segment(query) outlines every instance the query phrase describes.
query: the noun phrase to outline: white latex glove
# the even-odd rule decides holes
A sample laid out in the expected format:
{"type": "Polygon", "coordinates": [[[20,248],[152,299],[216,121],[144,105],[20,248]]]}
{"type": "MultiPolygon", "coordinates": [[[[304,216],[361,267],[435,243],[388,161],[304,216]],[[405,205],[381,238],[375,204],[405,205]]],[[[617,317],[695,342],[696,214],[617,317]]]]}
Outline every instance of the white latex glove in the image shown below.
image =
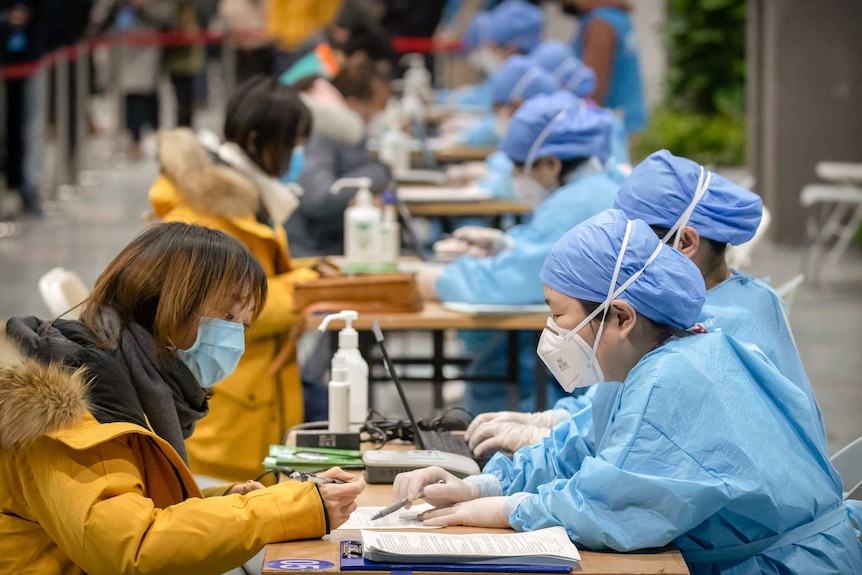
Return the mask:
{"type": "Polygon", "coordinates": [[[507,497],[487,497],[460,503],[453,506],[433,509],[420,514],[418,518],[426,525],[440,525],[444,526],[455,525],[460,525],[477,527],[500,528],[509,527],[508,518],[504,512],[504,507],[507,497]]]}
{"type": "Polygon", "coordinates": [[[454,231],[453,236],[481,249],[492,255],[508,249],[512,249],[513,245],[513,240],[500,230],[492,228],[488,228],[476,226],[464,226],[454,231]]]}
{"type": "Polygon", "coordinates": [[[435,288],[437,277],[442,273],[444,266],[439,264],[429,263],[424,263],[416,272],[416,279],[420,294],[425,301],[438,300],[435,288]]]}
{"type": "Polygon", "coordinates": [[[536,444],[544,437],[550,434],[550,428],[508,421],[492,421],[484,424],[475,429],[468,441],[469,446],[475,455],[480,455],[486,451],[496,449],[512,453],[525,446],[536,444]]]}
{"type": "Polygon", "coordinates": [[[446,173],[447,177],[450,182],[468,182],[478,180],[486,176],[487,170],[484,162],[469,162],[462,164],[454,165],[447,168],[446,173]]]}
{"type": "Polygon", "coordinates": [[[470,500],[480,497],[480,491],[479,487],[458,478],[439,467],[434,466],[397,475],[393,484],[393,494],[396,499],[408,498],[404,508],[408,508],[423,493],[421,499],[437,507],[443,507],[470,500]]]}
{"type": "Polygon", "coordinates": [[[465,435],[468,442],[477,429],[484,424],[490,422],[502,422],[506,421],[537,426],[540,427],[552,428],[564,419],[568,413],[563,410],[555,410],[551,409],[540,412],[531,413],[506,411],[482,413],[475,417],[468,426],[465,435]]]}
{"type": "Polygon", "coordinates": [[[469,255],[476,258],[482,258],[491,255],[488,251],[481,247],[469,243],[461,239],[450,237],[435,242],[433,249],[438,260],[445,261],[452,261],[463,255],[469,255]]]}

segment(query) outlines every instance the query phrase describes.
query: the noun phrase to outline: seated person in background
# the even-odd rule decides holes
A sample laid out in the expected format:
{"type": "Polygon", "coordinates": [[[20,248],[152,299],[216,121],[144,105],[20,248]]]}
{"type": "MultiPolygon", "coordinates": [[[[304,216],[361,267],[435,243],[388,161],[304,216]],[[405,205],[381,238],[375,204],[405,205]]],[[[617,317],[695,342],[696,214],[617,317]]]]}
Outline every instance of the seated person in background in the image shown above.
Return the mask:
{"type": "Polygon", "coordinates": [[[540,273],[551,312],[537,353],[566,389],[598,383],[590,434],[576,443],[566,442],[567,426],[559,426],[542,443],[517,451],[512,460],[497,453],[480,475],[459,479],[439,468],[432,467],[396,476],[392,496],[414,501],[424,489],[424,500],[437,508],[419,516],[426,524],[513,528],[522,532],[561,525],[576,544],[594,550],[632,551],[676,544],[693,574],[748,574],[862,573],[862,549],[842,497],[842,483],[819,440],[819,421],[806,395],[775,368],[760,351],[725,334],[693,334],[685,330],[699,317],[706,290],[699,270],[686,256],[663,243],[644,221],[628,219],[621,210],[608,210],[573,228],[553,247],[540,273]]]}
{"type": "MultiPolygon", "coordinates": [[[[785,304],[769,285],[747,274],[728,268],[724,255],[727,245],[737,245],[750,241],[761,220],[762,204],[759,196],[734,184],[721,176],[704,170],[696,163],[663,150],[651,155],[635,168],[618,192],[614,205],[630,217],[645,220],[665,242],[678,249],[695,263],[703,276],[707,290],[705,303],[697,321],[709,331],[728,334],[738,341],[756,345],[781,373],[805,393],[817,418],[821,447],[826,448],[826,437],[821,414],[794,342],[787,319],[785,304]]],[[[481,415],[474,419],[467,432],[468,440],[478,453],[487,449],[515,450],[534,443],[551,432],[556,416],[565,421],[565,410],[575,414],[587,405],[582,401],[560,400],[553,410],[534,414],[507,412],[481,415]]],[[[573,425],[583,434],[587,429],[582,421],[573,425]]]]}
{"type": "MultiPolygon", "coordinates": [[[[329,190],[336,181],[343,178],[368,177],[372,182],[372,193],[382,193],[392,181],[390,170],[367,152],[364,139],[352,145],[313,131],[308,141],[305,154],[305,165],[297,180],[304,191],[298,208],[284,225],[290,238],[292,253],[297,256],[335,255],[344,253],[344,211],[357,192],[355,187],[346,188],[335,194],[329,190]]],[[[384,109],[391,93],[388,75],[380,72],[372,62],[366,61],[358,65],[344,68],[332,82],[344,98],[345,106],[362,118],[366,126],[384,109]]]]}
{"type": "MultiPolygon", "coordinates": [[[[567,92],[559,91],[553,94],[536,96],[525,103],[514,115],[500,144],[500,149],[515,164],[515,192],[535,199],[537,207],[529,223],[514,227],[505,234],[493,229],[466,227],[456,231],[456,238],[441,241],[455,244],[455,251],[471,249],[470,253],[445,266],[425,266],[417,278],[425,298],[476,304],[536,304],[545,301],[538,275],[546,256],[556,241],[572,226],[611,206],[623,175],[603,166],[609,155],[610,118],[608,112],[586,106],[582,100],[567,92]]],[[[465,376],[505,374],[506,337],[503,332],[469,332],[459,334],[473,361],[465,376]]],[[[468,385],[464,402],[465,408],[474,413],[503,409],[506,405],[506,383],[482,382],[468,385]]],[[[535,371],[535,345],[532,332],[519,333],[521,408],[526,412],[533,403],[533,382],[535,371]]],[[[551,401],[560,393],[549,387],[551,401]]]]}
{"type": "MultiPolygon", "coordinates": [[[[261,265],[247,249],[226,234],[200,226],[172,223],[152,226],[130,243],[105,269],[84,305],[80,320],[43,321],[33,317],[11,318],[0,341],[0,518],[0,573],[221,573],[243,564],[269,543],[319,537],[343,523],[355,507],[354,498],[365,488],[362,478],[345,485],[286,482],[267,488],[255,481],[213,487],[202,494],[187,465],[184,442],[207,413],[210,387],[234,370],[244,350],[244,332],[264,308],[268,285],[261,265]]],[[[334,468],[325,475],[350,481],[353,476],[334,468]]]]}
{"type": "MultiPolygon", "coordinates": [[[[592,105],[600,106],[592,98],[596,88],[596,74],[575,56],[571,48],[562,42],[555,40],[548,40],[536,47],[530,54],[530,58],[539,66],[555,75],[563,88],[570,90],[578,96],[589,100],[592,105]]],[[[625,125],[615,113],[612,140],[612,157],[617,164],[629,164],[628,137],[625,125]]]]}
{"type": "Polygon", "coordinates": [[[294,322],[293,284],[319,277],[313,269],[292,263],[282,223],[298,203],[296,198],[278,179],[290,171],[311,128],[311,116],[293,88],[280,84],[276,78],[258,76],[239,86],[227,105],[223,143],[215,136],[200,139],[189,130],[173,130],[160,133],[161,174],[149,193],[155,216],[163,220],[194,223],[221,230],[238,239],[257,256],[267,275],[270,295],[247,335],[246,350],[235,373],[214,387],[210,415],[199,427],[187,443],[192,471],[221,479],[239,480],[257,476],[271,444],[281,442],[288,427],[304,422],[304,397],[309,398],[309,413],[318,408],[313,402],[321,393],[304,394],[296,362],[290,360],[274,373],[269,370],[294,322]]]}
{"type": "Polygon", "coordinates": [[[527,54],[540,42],[544,29],[544,14],[540,8],[523,0],[506,0],[489,11],[477,13],[470,22],[463,39],[463,46],[469,53],[468,57],[471,63],[485,74],[487,78],[481,83],[452,90],[442,90],[438,92],[438,102],[453,106],[487,110],[491,109],[491,91],[489,78],[502,64],[506,58],[514,54],[527,54]]]}
{"type": "MultiPolygon", "coordinates": [[[[537,95],[554,93],[557,89],[557,83],[551,76],[533,64],[529,58],[519,55],[509,57],[490,79],[494,112],[483,116],[461,134],[464,144],[475,146],[497,146],[499,138],[503,136],[514,112],[527,100],[537,95]]],[[[512,176],[513,164],[502,151],[497,150],[483,162],[451,167],[447,173],[454,181],[471,179],[481,174],[481,179],[477,182],[477,186],[491,191],[493,197],[510,199],[515,197],[512,185],[512,176]]]]}

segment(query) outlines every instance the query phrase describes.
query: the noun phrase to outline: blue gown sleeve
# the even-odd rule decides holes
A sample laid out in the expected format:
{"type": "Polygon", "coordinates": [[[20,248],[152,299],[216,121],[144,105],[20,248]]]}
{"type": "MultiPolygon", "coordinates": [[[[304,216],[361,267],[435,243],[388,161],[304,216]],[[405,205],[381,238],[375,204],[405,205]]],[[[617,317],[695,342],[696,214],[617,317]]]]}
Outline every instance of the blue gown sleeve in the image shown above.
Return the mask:
{"type": "Polygon", "coordinates": [[[452,90],[447,93],[438,93],[437,99],[439,103],[451,105],[457,108],[472,109],[491,109],[492,101],[491,88],[490,81],[486,79],[478,84],[466,86],[452,90]]]}
{"type": "Polygon", "coordinates": [[[476,122],[463,130],[460,136],[461,140],[466,146],[480,148],[484,148],[495,147],[499,141],[496,133],[496,122],[494,114],[488,113],[482,115],[476,122]]]}
{"type": "Polygon", "coordinates": [[[498,150],[489,156],[485,161],[486,173],[485,177],[478,182],[477,186],[491,192],[492,197],[500,199],[514,199],[513,180],[512,174],[514,167],[512,161],[502,152],[498,150]]]}

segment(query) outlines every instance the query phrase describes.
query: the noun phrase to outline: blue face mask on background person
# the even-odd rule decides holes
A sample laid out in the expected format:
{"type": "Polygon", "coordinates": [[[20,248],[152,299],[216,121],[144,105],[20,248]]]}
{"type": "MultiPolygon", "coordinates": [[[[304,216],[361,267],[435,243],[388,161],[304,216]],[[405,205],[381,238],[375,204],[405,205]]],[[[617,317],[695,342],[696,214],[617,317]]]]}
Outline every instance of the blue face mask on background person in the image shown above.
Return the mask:
{"type": "Polygon", "coordinates": [[[305,161],[305,150],[303,146],[298,146],[293,149],[288,169],[280,179],[281,183],[288,183],[295,182],[304,169],[305,161]]]}
{"type": "Polygon", "coordinates": [[[187,350],[177,350],[177,356],[190,370],[202,388],[207,388],[211,387],[235,371],[245,346],[244,333],[244,326],[239,323],[212,318],[204,317],[200,323],[195,343],[187,350]]]}

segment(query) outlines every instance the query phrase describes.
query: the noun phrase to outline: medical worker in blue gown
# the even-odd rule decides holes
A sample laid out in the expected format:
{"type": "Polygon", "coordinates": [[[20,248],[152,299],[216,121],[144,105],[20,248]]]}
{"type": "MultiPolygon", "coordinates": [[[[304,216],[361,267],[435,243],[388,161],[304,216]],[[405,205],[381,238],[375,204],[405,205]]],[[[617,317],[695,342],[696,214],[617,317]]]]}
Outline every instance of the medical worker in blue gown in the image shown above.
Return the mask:
{"type": "MultiPolygon", "coordinates": [[[[490,78],[493,112],[482,116],[474,125],[467,127],[462,135],[464,144],[472,146],[494,147],[498,145],[499,138],[503,136],[514,113],[527,100],[537,95],[550,94],[558,90],[558,83],[550,74],[535,65],[530,58],[520,55],[515,55],[508,58],[503,64],[490,78]]],[[[484,176],[477,182],[477,186],[490,191],[493,197],[507,199],[515,198],[512,182],[512,173],[514,166],[503,151],[497,150],[487,158],[484,164],[484,176]]],[[[450,173],[457,174],[457,167],[453,167],[450,173]]]]}
{"type": "MultiPolygon", "coordinates": [[[[449,301],[479,304],[536,304],[545,301],[538,276],[542,263],[556,241],[574,225],[611,206],[624,176],[605,164],[609,155],[610,113],[590,107],[571,93],[559,91],[552,94],[532,97],[515,113],[500,144],[500,148],[514,164],[516,195],[531,199],[537,206],[529,223],[514,227],[505,233],[493,229],[470,227],[460,228],[450,240],[470,246],[468,254],[443,267],[425,267],[419,274],[419,283],[425,297],[449,301]]],[[[474,359],[466,375],[503,376],[506,365],[506,335],[501,332],[468,332],[460,334],[468,355],[474,359]]],[[[472,412],[497,411],[507,407],[506,384],[477,382],[467,386],[463,405],[472,412]]],[[[535,372],[534,334],[523,332],[520,337],[520,409],[533,409],[533,384],[535,372]]],[[[549,399],[552,403],[562,394],[556,385],[549,387],[549,399]]]]}
{"type": "MultiPolygon", "coordinates": [[[[545,40],[530,52],[530,58],[539,66],[555,75],[563,88],[571,91],[580,97],[587,99],[593,105],[599,105],[592,99],[596,89],[597,81],[595,72],[574,55],[572,48],[557,40],[545,40]]],[[[611,154],[617,164],[629,164],[628,139],[626,128],[621,119],[615,115],[612,133],[611,154]]]]}
{"type": "Polygon", "coordinates": [[[502,64],[508,56],[515,54],[527,54],[541,42],[544,29],[544,14],[540,8],[523,0],[506,0],[491,10],[476,13],[467,28],[463,40],[463,48],[469,52],[468,60],[486,75],[486,79],[478,84],[451,90],[442,90],[437,93],[438,102],[460,108],[491,111],[491,91],[489,78],[502,64]]]}
{"type": "Polygon", "coordinates": [[[552,314],[536,351],[565,389],[598,383],[590,433],[568,442],[568,426],[558,426],[540,444],[523,448],[510,459],[497,453],[480,475],[461,480],[436,466],[396,477],[392,496],[414,501],[424,489],[423,499],[437,508],[420,516],[426,524],[512,527],[520,531],[563,525],[574,542],[586,548],[630,551],[676,544],[693,573],[862,574],[862,550],[842,498],[841,482],[819,440],[819,422],[806,395],[774,367],[758,349],[722,333],[694,335],[685,330],[698,318],[706,293],[701,274],[691,260],[664,243],[644,221],[628,219],[621,210],[608,210],[573,228],[554,246],[540,273],[552,314]]]}
{"type": "MultiPolygon", "coordinates": [[[[790,329],[783,300],[768,284],[748,274],[728,268],[724,255],[727,245],[737,245],[750,241],[761,221],[762,203],[759,196],[734,184],[721,176],[702,169],[697,163],[662,150],[651,155],[638,165],[625,181],[616,197],[615,205],[630,217],[645,220],[667,242],[691,259],[702,273],[707,289],[706,301],[698,320],[707,331],[726,333],[738,341],[755,344],[785,377],[797,385],[807,396],[818,421],[819,439],[826,448],[826,436],[819,407],[803,366],[790,329]]],[[[537,413],[498,412],[484,414],[474,419],[467,431],[468,441],[477,454],[493,449],[512,451],[537,442],[557,423],[566,419],[566,411],[575,414],[587,407],[593,390],[583,396],[562,399],[550,410],[537,413]]],[[[573,423],[582,433],[586,432],[589,419],[583,414],[573,423]]]]}

